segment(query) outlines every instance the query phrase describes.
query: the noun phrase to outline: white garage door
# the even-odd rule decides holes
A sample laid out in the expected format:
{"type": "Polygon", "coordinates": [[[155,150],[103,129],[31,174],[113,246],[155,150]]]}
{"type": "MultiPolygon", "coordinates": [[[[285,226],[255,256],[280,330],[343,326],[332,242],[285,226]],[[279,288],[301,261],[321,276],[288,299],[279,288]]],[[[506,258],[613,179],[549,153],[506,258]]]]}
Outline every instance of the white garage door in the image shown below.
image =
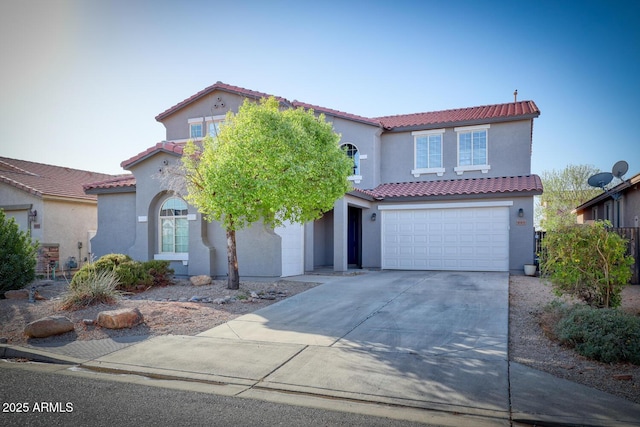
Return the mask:
{"type": "Polygon", "coordinates": [[[285,226],[276,228],[275,231],[281,238],[282,264],[282,277],[298,275],[304,274],[304,225],[287,223],[286,222],[285,226]]]}
{"type": "Polygon", "coordinates": [[[508,218],[509,208],[502,206],[465,207],[412,209],[410,208],[382,210],[382,269],[482,271],[509,271],[509,223],[508,218]]]}

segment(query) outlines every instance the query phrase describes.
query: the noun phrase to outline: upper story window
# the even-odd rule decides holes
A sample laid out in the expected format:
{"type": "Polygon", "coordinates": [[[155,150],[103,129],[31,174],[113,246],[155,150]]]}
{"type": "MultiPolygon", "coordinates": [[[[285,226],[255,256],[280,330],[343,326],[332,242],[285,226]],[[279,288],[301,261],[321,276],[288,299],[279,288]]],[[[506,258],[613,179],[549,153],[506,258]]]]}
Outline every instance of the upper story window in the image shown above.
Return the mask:
{"type": "Polygon", "coordinates": [[[188,208],[186,203],[181,198],[173,197],[166,200],[162,205],[159,216],[161,232],[160,247],[160,252],[165,253],[184,253],[188,252],[188,243],[189,239],[188,226],[188,208]]]}
{"type": "Polygon", "coordinates": [[[220,131],[220,126],[224,121],[226,115],[221,115],[217,116],[210,116],[205,118],[206,123],[207,127],[207,135],[212,137],[216,137],[220,131]]]}
{"type": "Polygon", "coordinates": [[[201,139],[203,136],[203,131],[204,131],[202,118],[196,118],[194,119],[190,119],[188,120],[189,126],[189,138],[192,139],[201,139]]]}
{"type": "Polygon", "coordinates": [[[444,129],[436,129],[434,130],[412,132],[414,139],[414,167],[411,172],[416,178],[423,174],[434,173],[441,177],[445,171],[443,164],[443,141],[444,129]]]}
{"type": "Polygon", "coordinates": [[[453,128],[457,132],[458,142],[458,165],[454,170],[460,175],[466,171],[480,171],[486,174],[490,168],[488,160],[488,130],[491,125],[476,126],[453,128]]]}
{"type": "Polygon", "coordinates": [[[347,155],[352,159],[353,163],[353,173],[348,179],[354,181],[357,185],[362,179],[360,172],[360,161],[361,157],[359,152],[356,146],[350,143],[346,143],[341,146],[347,155]]]}

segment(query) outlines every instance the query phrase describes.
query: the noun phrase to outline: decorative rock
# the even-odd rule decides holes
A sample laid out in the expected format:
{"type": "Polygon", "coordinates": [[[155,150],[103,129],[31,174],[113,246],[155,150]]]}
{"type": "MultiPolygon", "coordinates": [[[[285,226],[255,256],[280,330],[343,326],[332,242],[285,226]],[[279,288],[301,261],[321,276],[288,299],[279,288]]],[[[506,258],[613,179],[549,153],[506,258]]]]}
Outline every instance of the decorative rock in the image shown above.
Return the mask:
{"type": "Polygon", "coordinates": [[[26,326],[24,332],[28,337],[37,338],[42,338],[61,334],[75,330],[74,329],[74,325],[66,316],[49,316],[30,323],[26,326]]]}
{"type": "Polygon", "coordinates": [[[92,319],[83,319],[82,321],[84,325],[91,326],[95,324],[95,321],[92,319]]]}
{"type": "Polygon", "coordinates": [[[629,381],[633,379],[633,376],[630,374],[615,374],[617,375],[613,375],[613,378],[617,380],[625,381],[629,381]]]}
{"type": "Polygon", "coordinates": [[[4,295],[6,299],[28,299],[29,297],[29,290],[25,289],[19,289],[17,290],[10,290],[5,292],[4,295]]]}
{"type": "Polygon", "coordinates": [[[199,276],[194,276],[190,277],[190,282],[195,286],[200,286],[209,285],[212,283],[212,279],[210,276],[204,275],[197,275],[199,276]]]}
{"type": "Polygon", "coordinates": [[[6,344],[8,341],[9,340],[5,337],[0,337],[0,344],[6,344]]]}
{"type": "MultiPolygon", "coordinates": [[[[10,290],[5,292],[4,295],[6,299],[29,299],[29,290],[27,289],[21,289],[17,290],[10,290]]],[[[42,296],[36,291],[35,292],[35,296],[34,294],[36,300],[46,300],[46,298],[42,296]]]]}
{"type": "Polygon", "coordinates": [[[259,299],[260,297],[256,292],[252,291],[250,294],[250,297],[255,299],[259,299]]]}
{"type": "Polygon", "coordinates": [[[137,307],[132,309],[123,309],[100,312],[97,317],[96,322],[99,326],[110,329],[114,329],[131,328],[138,325],[143,322],[143,316],[137,307]]]}

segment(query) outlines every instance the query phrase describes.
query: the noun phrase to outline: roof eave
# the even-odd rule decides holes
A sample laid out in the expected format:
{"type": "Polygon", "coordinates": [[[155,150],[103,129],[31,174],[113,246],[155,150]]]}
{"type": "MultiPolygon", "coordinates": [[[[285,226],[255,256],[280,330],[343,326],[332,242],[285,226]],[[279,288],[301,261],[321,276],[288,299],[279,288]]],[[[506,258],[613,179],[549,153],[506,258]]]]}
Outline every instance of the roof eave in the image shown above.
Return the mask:
{"type": "Polygon", "coordinates": [[[178,157],[182,157],[182,154],[169,150],[165,148],[159,148],[152,151],[139,158],[136,159],[130,162],[127,160],[123,161],[120,165],[124,170],[130,170],[134,166],[160,153],[164,153],[178,157]]]}
{"type": "Polygon", "coordinates": [[[443,128],[479,125],[483,124],[500,123],[524,120],[530,120],[539,117],[540,113],[538,112],[524,115],[501,117],[485,119],[477,119],[461,121],[437,122],[439,123],[420,124],[407,126],[387,127],[383,128],[388,132],[402,132],[443,128]]]}

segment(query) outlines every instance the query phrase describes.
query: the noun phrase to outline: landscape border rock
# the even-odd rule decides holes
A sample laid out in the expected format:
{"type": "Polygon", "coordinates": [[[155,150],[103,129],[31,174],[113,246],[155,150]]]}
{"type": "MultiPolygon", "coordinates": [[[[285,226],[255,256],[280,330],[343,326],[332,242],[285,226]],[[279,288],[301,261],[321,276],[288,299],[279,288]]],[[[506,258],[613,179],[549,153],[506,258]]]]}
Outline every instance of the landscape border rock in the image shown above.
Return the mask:
{"type": "Polygon", "coordinates": [[[25,327],[24,334],[31,338],[45,338],[51,336],[63,334],[64,333],[74,331],[74,325],[68,317],[57,315],[49,316],[37,320],[30,323],[25,327]]]}
{"type": "Polygon", "coordinates": [[[109,329],[118,329],[135,327],[143,322],[143,315],[137,307],[132,308],[127,308],[100,312],[97,317],[96,322],[99,326],[109,329]]]}

